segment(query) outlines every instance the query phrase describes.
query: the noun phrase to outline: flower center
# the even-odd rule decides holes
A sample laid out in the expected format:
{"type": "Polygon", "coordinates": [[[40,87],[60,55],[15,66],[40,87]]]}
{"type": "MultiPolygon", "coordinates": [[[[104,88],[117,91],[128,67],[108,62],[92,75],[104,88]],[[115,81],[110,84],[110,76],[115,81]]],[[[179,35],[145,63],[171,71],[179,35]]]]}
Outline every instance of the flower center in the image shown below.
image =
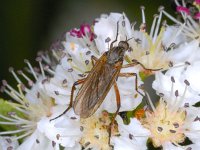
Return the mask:
{"type": "MultiPolygon", "coordinates": [[[[101,116],[98,116],[98,117],[94,115],[86,119],[81,119],[81,129],[83,133],[83,135],[80,141],[81,145],[85,148],[92,148],[96,149],[107,150],[111,149],[110,145],[109,144],[109,132],[111,120],[108,113],[107,112],[103,112],[101,116]]],[[[111,132],[112,135],[117,134],[116,124],[112,127],[111,132]]]]}
{"type": "Polygon", "coordinates": [[[177,143],[181,143],[185,140],[185,136],[183,133],[184,130],[183,127],[185,120],[186,116],[186,112],[180,109],[176,111],[174,111],[168,106],[166,104],[163,100],[160,100],[160,101],[154,112],[147,112],[146,117],[146,118],[142,120],[143,126],[150,130],[151,132],[151,139],[155,147],[160,147],[163,143],[168,142],[177,143]]]}

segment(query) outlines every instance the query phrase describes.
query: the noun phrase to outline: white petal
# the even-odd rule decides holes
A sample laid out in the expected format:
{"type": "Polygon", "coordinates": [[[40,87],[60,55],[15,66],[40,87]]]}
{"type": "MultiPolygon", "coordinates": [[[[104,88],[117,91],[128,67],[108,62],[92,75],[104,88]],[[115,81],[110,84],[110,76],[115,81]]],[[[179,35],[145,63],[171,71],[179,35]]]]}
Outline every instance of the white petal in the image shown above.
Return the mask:
{"type": "MultiPolygon", "coordinates": [[[[39,131],[45,135],[49,140],[54,141],[57,143],[59,143],[63,146],[72,147],[75,145],[76,141],[79,141],[81,134],[80,128],[79,121],[78,117],[74,114],[74,115],[71,115],[71,112],[74,110],[70,110],[67,114],[57,119],[50,122],[50,119],[48,118],[43,118],[39,121],[37,126],[39,131]],[[71,117],[73,116],[73,118],[77,117],[77,119],[72,119],[71,117]]],[[[51,117],[53,118],[55,115],[51,117]]]]}
{"type": "Polygon", "coordinates": [[[186,71],[185,72],[185,76],[186,74],[185,78],[189,81],[190,85],[190,87],[194,90],[199,93],[200,92],[200,88],[198,80],[199,82],[200,80],[199,81],[200,73],[200,61],[199,61],[197,62],[196,62],[193,64],[189,66],[188,67],[186,71]]]}
{"type": "Polygon", "coordinates": [[[147,148],[145,143],[142,145],[141,145],[136,142],[138,141],[134,139],[132,140],[131,140],[125,137],[114,137],[112,138],[112,142],[114,145],[114,150],[146,150],[147,148]]]}
{"type": "Polygon", "coordinates": [[[75,143],[77,144],[73,147],[65,147],[65,149],[63,150],[82,150],[82,148],[80,144],[79,143],[75,143]]]}
{"type": "Polygon", "coordinates": [[[130,124],[129,125],[125,125],[122,120],[121,117],[117,116],[118,127],[120,135],[121,136],[112,137],[111,140],[113,144],[114,144],[116,149],[120,149],[124,146],[128,149],[132,149],[130,148],[137,149],[139,146],[142,149],[146,149],[146,143],[148,138],[150,134],[150,132],[142,126],[140,122],[136,119],[135,118],[130,120],[130,124]]]}
{"type": "Polygon", "coordinates": [[[42,134],[37,130],[35,130],[35,131],[30,137],[26,138],[23,142],[17,149],[18,150],[42,150],[46,149],[51,150],[59,150],[59,145],[57,145],[57,144],[53,146],[52,141],[51,141],[48,139],[42,134]]]}
{"type": "Polygon", "coordinates": [[[0,150],[8,150],[10,148],[15,149],[19,146],[18,141],[12,141],[12,137],[5,136],[1,136],[0,139],[0,150]]]}
{"type": "Polygon", "coordinates": [[[162,145],[163,149],[164,150],[183,150],[183,148],[179,147],[176,146],[169,142],[167,142],[162,145]]]}
{"type": "MultiPolygon", "coordinates": [[[[177,99],[175,97],[175,92],[177,89],[179,94],[181,97],[184,93],[186,85],[184,82],[187,78],[185,77],[185,73],[183,73],[183,69],[181,68],[177,68],[175,69],[171,69],[169,70],[164,74],[160,72],[157,72],[155,77],[156,77],[154,82],[153,82],[152,86],[157,92],[158,93],[163,93],[166,100],[168,100],[169,103],[171,103],[173,99],[177,99]],[[172,84],[171,77],[174,77],[175,81],[175,82],[173,85],[173,92],[172,89],[172,84]]],[[[196,91],[192,90],[192,86],[189,86],[184,96],[184,99],[181,104],[183,107],[185,103],[188,103],[189,105],[193,105],[199,101],[199,98],[198,93],[200,92],[194,92],[196,91]]]]}
{"type": "Polygon", "coordinates": [[[194,143],[199,143],[200,135],[200,131],[199,133],[200,129],[200,122],[198,121],[194,121],[196,122],[193,122],[190,124],[189,131],[184,134],[194,143]]]}
{"type": "Polygon", "coordinates": [[[165,29],[167,30],[164,32],[163,40],[162,38],[163,44],[167,47],[171,45],[169,44],[176,43],[174,44],[178,45],[185,42],[186,41],[186,37],[180,32],[181,27],[173,26],[169,26],[165,29]]]}
{"type": "Polygon", "coordinates": [[[194,40],[188,43],[185,43],[179,46],[180,47],[172,51],[170,51],[170,60],[174,63],[183,63],[187,61],[191,63],[200,59],[200,55],[199,46],[198,48],[199,42],[196,40],[194,40]]]}

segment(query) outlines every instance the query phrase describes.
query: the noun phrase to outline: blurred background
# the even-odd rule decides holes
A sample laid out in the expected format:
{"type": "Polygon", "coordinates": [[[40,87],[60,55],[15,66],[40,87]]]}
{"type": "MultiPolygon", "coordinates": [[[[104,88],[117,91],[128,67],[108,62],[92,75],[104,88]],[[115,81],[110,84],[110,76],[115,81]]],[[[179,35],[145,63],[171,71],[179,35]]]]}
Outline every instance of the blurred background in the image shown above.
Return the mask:
{"type": "Polygon", "coordinates": [[[171,0],[102,0],[42,0],[20,0],[14,1],[8,0],[2,2],[0,6],[0,80],[5,79],[10,82],[13,82],[12,75],[8,71],[8,67],[13,66],[17,70],[22,68],[25,66],[24,61],[25,58],[30,60],[32,64],[34,64],[37,51],[42,50],[46,50],[50,47],[51,43],[61,36],[63,32],[70,30],[71,28],[78,27],[83,23],[92,23],[93,20],[98,17],[103,13],[118,12],[125,12],[127,16],[130,20],[132,22],[136,21],[141,22],[141,16],[140,7],[141,5],[145,6],[145,10],[147,21],[147,25],[150,25],[154,14],[159,12],[157,10],[160,5],[164,6],[169,13],[173,14],[174,12],[171,0]]]}

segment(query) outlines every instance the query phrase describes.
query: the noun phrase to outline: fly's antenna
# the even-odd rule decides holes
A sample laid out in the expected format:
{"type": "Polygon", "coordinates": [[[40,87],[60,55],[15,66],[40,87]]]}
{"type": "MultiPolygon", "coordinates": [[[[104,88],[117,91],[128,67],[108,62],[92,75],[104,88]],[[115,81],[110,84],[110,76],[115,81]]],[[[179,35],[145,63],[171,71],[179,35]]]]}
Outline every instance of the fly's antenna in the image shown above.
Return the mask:
{"type": "Polygon", "coordinates": [[[127,42],[132,39],[136,39],[133,37],[132,37],[128,39],[127,38],[126,36],[126,42],[127,42]]]}
{"type": "Polygon", "coordinates": [[[111,50],[113,48],[113,44],[118,41],[117,40],[119,33],[119,21],[117,21],[117,31],[115,40],[111,43],[110,48],[111,50]]]}

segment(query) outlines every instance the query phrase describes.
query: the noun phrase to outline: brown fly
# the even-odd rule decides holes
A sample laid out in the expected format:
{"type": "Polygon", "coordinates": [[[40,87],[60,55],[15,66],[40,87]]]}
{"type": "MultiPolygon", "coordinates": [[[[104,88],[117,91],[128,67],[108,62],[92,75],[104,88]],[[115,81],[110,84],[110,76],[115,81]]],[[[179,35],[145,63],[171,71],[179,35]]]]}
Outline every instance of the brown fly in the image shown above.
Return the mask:
{"type": "Polygon", "coordinates": [[[132,67],[136,65],[141,65],[144,69],[153,71],[151,70],[153,69],[147,69],[141,64],[138,61],[134,60],[129,64],[123,65],[123,59],[124,61],[125,52],[130,49],[129,48],[128,40],[131,40],[129,39],[124,41],[120,41],[117,46],[113,46],[115,42],[117,42],[119,26],[119,20],[117,23],[117,30],[116,39],[112,42],[110,46],[110,50],[106,52],[98,59],[96,57],[92,56],[91,60],[92,60],[93,67],[91,71],[89,73],[86,78],[82,79],[79,80],[74,83],[72,87],[71,94],[70,103],[68,107],[63,113],[56,117],[50,120],[58,119],[56,118],[58,118],[65,114],[69,109],[73,107],[74,111],[78,115],[82,118],[87,118],[94,114],[99,107],[102,103],[113,85],[114,87],[116,97],[117,109],[113,117],[111,124],[112,125],[119,111],[121,104],[120,99],[120,95],[118,87],[116,82],[118,77],[134,77],[136,78],[135,83],[135,90],[140,94],[141,94],[138,90],[137,78],[137,74],[135,73],[120,73],[121,68],[125,68],[132,67]],[[74,92],[78,84],[82,84],[82,85],[75,98],[74,103],[73,100],[74,92]]]}

